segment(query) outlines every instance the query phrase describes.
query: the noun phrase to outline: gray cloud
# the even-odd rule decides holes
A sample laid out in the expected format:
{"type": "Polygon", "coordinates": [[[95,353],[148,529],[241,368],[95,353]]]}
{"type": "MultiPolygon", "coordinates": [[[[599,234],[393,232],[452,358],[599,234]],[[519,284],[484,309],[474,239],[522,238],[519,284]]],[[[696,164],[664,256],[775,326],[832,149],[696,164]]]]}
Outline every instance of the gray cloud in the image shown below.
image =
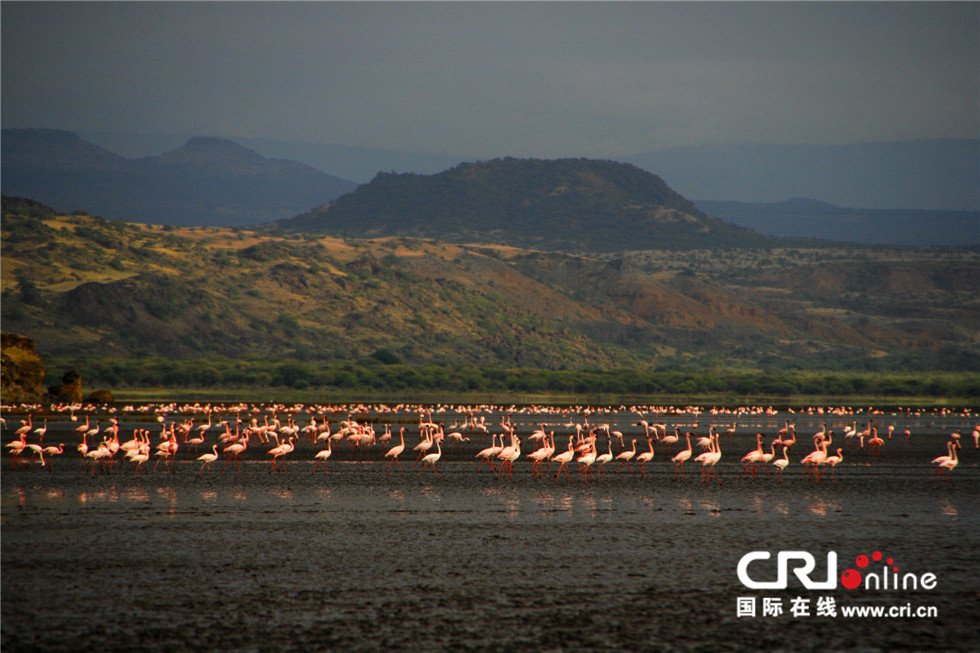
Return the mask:
{"type": "Polygon", "coordinates": [[[339,143],[416,151],[437,151],[481,156],[613,156],[674,145],[730,142],[839,143],[943,137],[976,137],[980,130],[980,3],[659,3],[496,3],[254,2],[238,3],[16,2],[2,7],[2,114],[4,126],[49,126],[76,130],[192,133],[339,143]]]}

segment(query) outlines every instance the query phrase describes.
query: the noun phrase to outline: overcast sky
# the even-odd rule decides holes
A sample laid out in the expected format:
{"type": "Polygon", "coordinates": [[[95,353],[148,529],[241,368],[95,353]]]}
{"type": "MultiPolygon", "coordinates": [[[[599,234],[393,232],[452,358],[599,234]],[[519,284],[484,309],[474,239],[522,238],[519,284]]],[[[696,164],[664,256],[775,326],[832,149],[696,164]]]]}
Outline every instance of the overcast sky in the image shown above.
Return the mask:
{"type": "Polygon", "coordinates": [[[680,145],[757,142],[783,144],[835,144],[942,137],[977,138],[980,126],[980,2],[821,3],[499,2],[431,3],[341,2],[3,2],[0,6],[2,29],[2,121],[4,127],[49,127],[80,131],[144,132],[268,138],[478,156],[610,157],[680,145]]]}

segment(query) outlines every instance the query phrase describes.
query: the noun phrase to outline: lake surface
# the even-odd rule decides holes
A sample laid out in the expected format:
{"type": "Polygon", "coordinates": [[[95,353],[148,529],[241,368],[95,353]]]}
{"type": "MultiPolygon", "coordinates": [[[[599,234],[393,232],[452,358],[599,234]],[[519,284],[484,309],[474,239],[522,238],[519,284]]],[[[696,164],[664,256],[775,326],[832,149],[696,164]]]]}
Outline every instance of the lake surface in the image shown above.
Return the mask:
{"type": "MultiPolygon", "coordinates": [[[[783,412],[752,416],[664,414],[618,409],[588,414],[591,424],[606,423],[645,450],[640,418],[706,434],[708,423],[737,430],[720,438],[723,455],[717,469],[723,485],[701,483],[697,464],[675,481],[670,455],[659,445],[645,477],[611,465],[598,482],[550,474],[534,479],[527,459],[527,437],[541,422],[556,433],[561,451],[567,423],[583,423],[583,413],[516,412],[511,416],[526,444],[510,478],[497,478],[473,458],[491,439],[480,432],[436,463],[439,478],[426,469],[420,480],[411,449],[418,441],[418,413],[403,409],[376,414],[375,428],[408,426],[404,470],[386,474],[380,445],[364,461],[343,442],[328,462],[329,473],[311,473],[316,447],[304,439],[286,458],[287,473],[271,473],[267,445],[251,445],[240,472],[220,461],[201,475],[193,447],[181,447],[173,474],[158,469],[136,477],[125,468],[93,475],[73,447],[80,441],[66,415],[51,423],[44,444],[66,442],[66,451],[47,468],[5,466],[2,476],[2,641],[3,651],[529,650],[554,651],[619,650],[977,650],[980,646],[980,456],[971,434],[978,421],[970,412],[874,415],[883,438],[888,425],[897,427],[877,458],[840,436],[844,425],[867,423],[867,414],[825,416],[783,412]],[[934,574],[938,582],[932,590],[806,589],[793,577],[786,589],[747,589],[735,572],[743,555],[760,550],[773,552],[773,561],[753,563],[754,580],[774,580],[778,551],[807,551],[817,560],[812,579],[825,579],[828,551],[839,554],[838,574],[879,550],[903,574],[934,574]],[[754,448],[756,431],[770,439],[789,419],[799,433],[782,485],[772,477],[739,475],[741,455],[754,448]],[[813,449],[811,435],[825,423],[845,452],[834,483],[801,477],[800,458],[813,449]],[[931,480],[931,458],[945,454],[950,432],[959,430],[963,447],[950,483],[931,480]],[[843,607],[892,606],[930,616],[843,616],[843,607]],[[738,610],[739,598],[756,605],[756,617],[738,610]],[[762,616],[763,601],[783,613],[762,616]]],[[[139,426],[158,434],[161,426],[143,414],[119,414],[123,441],[139,426]]],[[[462,412],[434,411],[432,420],[450,426],[466,419],[462,412]]],[[[501,411],[474,410],[498,434],[501,411]]],[[[5,412],[4,442],[11,441],[20,416],[5,412]]],[[[301,410],[290,415],[305,425],[310,416],[301,410]]],[[[883,562],[862,569],[867,576],[883,562]]]]}

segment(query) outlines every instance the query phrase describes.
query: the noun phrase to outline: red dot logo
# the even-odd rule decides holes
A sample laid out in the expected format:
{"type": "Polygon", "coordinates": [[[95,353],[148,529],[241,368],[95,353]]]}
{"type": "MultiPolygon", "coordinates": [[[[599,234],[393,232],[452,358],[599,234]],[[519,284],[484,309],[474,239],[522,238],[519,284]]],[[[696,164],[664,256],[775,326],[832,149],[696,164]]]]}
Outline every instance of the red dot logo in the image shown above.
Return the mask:
{"type": "Polygon", "coordinates": [[[862,578],[862,574],[858,571],[854,569],[847,569],[841,576],[841,584],[847,589],[852,590],[857,588],[860,586],[862,578]]]}
{"type": "Polygon", "coordinates": [[[861,554],[856,557],[856,565],[860,568],[866,568],[869,564],[869,559],[867,555],[861,554]]]}
{"type": "Polygon", "coordinates": [[[882,558],[882,553],[879,551],[875,551],[872,555],[872,559],[876,562],[881,560],[882,558]]]}

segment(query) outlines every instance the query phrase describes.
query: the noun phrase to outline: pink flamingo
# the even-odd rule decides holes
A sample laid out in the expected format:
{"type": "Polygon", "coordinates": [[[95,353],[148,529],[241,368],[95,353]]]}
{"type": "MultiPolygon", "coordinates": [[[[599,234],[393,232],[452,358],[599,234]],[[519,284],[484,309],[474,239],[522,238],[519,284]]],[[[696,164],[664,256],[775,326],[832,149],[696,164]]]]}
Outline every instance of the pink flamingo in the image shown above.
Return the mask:
{"type": "MultiPolygon", "coordinates": [[[[545,435],[544,440],[541,447],[534,451],[528,454],[528,459],[532,461],[532,476],[535,477],[539,476],[539,466],[544,463],[549,462],[555,450],[553,439],[553,431],[549,440],[549,435],[545,435]]],[[[550,465],[549,470],[550,473],[550,465]]]]}
{"type": "MultiPolygon", "coordinates": [[[[475,457],[479,459],[477,470],[478,473],[484,461],[488,463],[492,471],[496,473],[496,468],[493,463],[492,459],[502,451],[503,447],[496,444],[497,435],[492,433],[492,446],[481,450],[475,457]]],[[[501,434],[501,445],[504,437],[501,434]]]]}
{"type": "Polygon", "coordinates": [[[777,459],[773,461],[773,465],[776,466],[779,471],[778,478],[780,485],[782,484],[782,476],[784,469],[788,466],[789,462],[788,457],[788,448],[784,444],[783,449],[783,457],[777,459]]]}
{"type": "Polygon", "coordinates": [[[399,460],[398,461],[398,456],[404,451],[405,447],[404,434],[406,430],[406,427],[401,427],[400,434],[400,444],[392,447],[385,453],[385,457],[390,457],[391,461],[386,469],[386,475],[389,471],[392,464],[397,463],[400,470],[404,472],[399,460]]]}
{"type": "Polygon", "coordinates": [[[713,439],[713,450],[708,452],[702,463],[702,473],[707,467],[708,471],[705,477],[705,483],[710,482],[710,478],[714,476],[718,483],[722,484],[716,472],[716,464],[720,459],[722,454],[717,433],[713,439]]]}
{"type": "MultiPolygon", "coordinates": [[[[59,455],[63,453],[64,449],[64,443],[60,443],[58,447],[52,446],[44,447],[41,453],[48,456],[46,464],[50,473],[51,470],[51,458],[55,455],[59,455]]],[[[42,461],[44,460],[42,455],[42,461]]]]}
{"type": "Polygon", "coordinates": [[[616,459],[621,461],[617,470],[617,474],[621,471],[623,464],[627,465],[632,474],[634,472],[630,462],[636,455],[636,440],[635,437],[632,441],[632,450],[625,450],[617,455],[616,459]]]}
{"type": "Polygon", "coordinates": [[[951,472],[958,464],[958,458],[955,450],[960,447],[959,442],[951,442],[949,458],[940,462],[937,467],[937,471],[939,472],[939,476],[945,476],[949,484],[951,484],[951,472]]]}
{"type": "Polygon", "coordinates": [[[684,475],[684,463],[691,457],[693,450],[690,438],[692,432],[688,431],[685,435],[687,444],[687,448],[679,452],[672,457],[672,462],[675,462],[675,481],[677,478],[679,469],[682,475],[684,475]]]}
{"type": "Polygon", "coordinates": [[[327,442],[327,448],[316,453],[314,457],[316,459],[311,473],[315,473],[317,467],[322,461],[324,473],[329,473],[327,466],[327,460],[332,456],[332,441],[328,439],[327,442]]]}
{"type": "Polygon", "coordinates": [[[635,459],[642,464],[641,469],[644,479],[646,475],[646,463],[652,460],[654,456],[653,438],[649,438],[648,441],[649,450],[639,454],[635,459]]]}
{"type": "Polygon", "coordinates": [[[421,459],[422,465],[418,477],[420,479],[426,465],[428,464],[437,478],[440,478],[434,464],[441,458],[441,442],[436,442],[437,452],[426,455],[421,459]]]}
{"type": "Polygon", "coordinates": [[[513,476],[513,462],[517,460],[521,454],[521,439],[512,433],[512,442],[511,446],[507,447],[498,454],[498,458],[502,461],[498,469],[497,478],[499,479],[503,472],[507,471],[509,479],[513,476]]]}
{"type": "Polygon", "coordinates": [[[745,463],[742,470],[739,475],[749,470],[750,466],[752,467],[752,477],[755,478],[755,468],[764,453],[762,447],[762,433],[757,433],[757,447],[743,456],[741,462],[745,463]]]}
{"type": "Polygon", "coordinates": [[[819,467],[829,466],[831,470],[833,482],[836,484],[835,468],[843,459],[841,448],[837,448],[836,455],[826,456],[823,460],[819,462],[816,468],[816,475],[818,482],[822,482],[822,474],[819,467]]]}
{"type": "Polygon", "coordinates": [[[290,436],[289,440],[268,451],[268,454],[273,456],[271,463],[270,472],[277,471],[287,472],[284,458],[281,471],[277,463],[278,459],[288,453],[294,450],[293,440],[294,442],[296,436],[290,436]]]}
{"type": "Polygon", "coordinates": [[[566,466],[573,458],[575,453],[574,440],[574,436],[569,436],[569,445],[568,450],[556,455],[551,459],[561,464],[560,465],[555,479],[557,483],[563,468],[570,479],[571,477],[566,466]]]}
{"type": "Polygon", "coordinates": [[[216,442],[213,446],[212,453],[208,453],[198,456],[197,460],[204,462],[199,470],[198,476],[206,466],[213,476],[213,471],[209,465],[219,458],[217,451],[217,446],[216,442]]]}
{"type": "Polygon", "coordinates": [[[228,446],[223,449],[223,453],[227,453],[228,455],[222,467],[222,472],[223,472],[229,461],[235,459],[237,471],[241,471],[239,460],[240,455],[247,449],[249,437],[247,432],[244,437],[239,441],[228,446]]]}
{"type": "Polygon", "coordinates": [[[605,465],[613,459],[612,449],[611,451],[612,443],[612,436],[608,440],[608,452],[603,454],[598,455],[595,462],[598,475],[599,474],[605,475],[605,465]]]}

